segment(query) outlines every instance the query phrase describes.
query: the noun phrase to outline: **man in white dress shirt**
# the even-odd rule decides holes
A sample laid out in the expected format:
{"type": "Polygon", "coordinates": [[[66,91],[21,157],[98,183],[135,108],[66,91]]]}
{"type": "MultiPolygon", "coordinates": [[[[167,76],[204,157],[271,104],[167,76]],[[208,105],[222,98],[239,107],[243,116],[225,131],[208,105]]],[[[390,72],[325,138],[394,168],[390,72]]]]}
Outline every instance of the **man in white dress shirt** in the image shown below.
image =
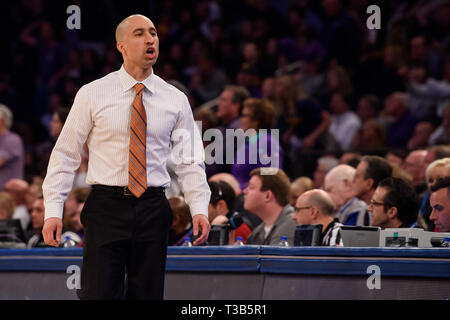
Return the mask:
{"type": "Polygon", "coordinates": [[[81,220],[85,228],[81,289],[77,292],[80,299],[163,299],[164,277],[168,235],[172,214],[163,190],[171,184],[165,163],[172,152],[176,161],[175,172],[193,217],[194,245],[206,242],[210,228],[207,216],[210,192],[205,176],[203,145],[186,96],[154,74],[152,67],[158,58],[159,44],[157,32],[152,21],[141,15],[133,15],[123,20],[116,29],[117,48],[123,56],[124,63],[121,69],[83,86],[78,92],[68,117],[50,158],[47,175],[43,186],[45,202],[45,222],[43,234],[46,243],[55,247],[59,244],[62,226],[63,205],[72,185],[75,172],[80,163],[83,144],[87,142],[90,156],[86,181],[93,189],[82,211],[81,220]],[[125,272],[127,276],[126,293],[124,284],[125,272]],[[142,129],[140,137],[133,129],[137,131],[142,129]]]}

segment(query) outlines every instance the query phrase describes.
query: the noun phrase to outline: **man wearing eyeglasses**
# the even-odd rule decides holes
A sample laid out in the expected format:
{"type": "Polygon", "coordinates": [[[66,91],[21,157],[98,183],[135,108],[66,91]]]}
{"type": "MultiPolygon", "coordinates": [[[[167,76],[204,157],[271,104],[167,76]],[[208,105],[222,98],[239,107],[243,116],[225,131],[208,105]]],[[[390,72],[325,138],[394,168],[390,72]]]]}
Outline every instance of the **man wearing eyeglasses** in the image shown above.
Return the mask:
{"type": "Polygon", "coordinates": [[[378,226],[382,228],[408,228],[413,227],[417,219],[419,207],[419,199],[413,188],[410,184],[399,178],[389,177],[384,179],[380,182],[373,195],[369,205],[368,210],[371,214],[372,226],[378,226]]]}
{"type": "Polygon", "coordinates": [[[323,246],[343,246],[343,244],[339,229],[343,225],[333,218],[334,209],[335,205],[329,194],[325,191],[320,189],[314,189],[306,192],[299,196],[294,209],[295,211],[292,218],[296,223],[297,225],[310,224],[321,224],[322,226],[321,242],[323,246]]]}
{"type": "Polygon", "coordinates": [[[431,188],[430,204],[432,208],[430,218],[434,223],[436,227],[438,232],[450,232],[450,176],[443,179],[439,179],[431,188]]]}

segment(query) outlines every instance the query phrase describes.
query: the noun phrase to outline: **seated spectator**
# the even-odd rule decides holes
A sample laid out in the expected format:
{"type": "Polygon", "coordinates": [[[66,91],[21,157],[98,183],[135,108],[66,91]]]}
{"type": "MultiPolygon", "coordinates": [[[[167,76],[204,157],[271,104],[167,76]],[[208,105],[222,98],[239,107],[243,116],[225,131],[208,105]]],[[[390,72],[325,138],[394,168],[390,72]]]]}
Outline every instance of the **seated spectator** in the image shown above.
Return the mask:
{"type": "Polygon", "coordinates": [[[354,112],[350,110],[350,102],[343,94],[339,93],[333,93],[331,100],[331,124],[329,128],[329,132],[333,135],[338,142],[340,146],[341,150],[349,150],[352,146],[352,142],[353,138],[361,126],[361,121],[358,117],[354,112]]]}
{"type": "Polygon", "coordinates": [[[328,131],[331,121],[331,115],[326,111],[303,91],[299,91],[296,87],[292,77],[288,75],[283,75],[278,77],[274,81],[274,96],[273,100],[276,111],[276,116],[275,127],[280,130],[280,136],[284,147],[294,151],[308,149],[323,149],[328,150],[334,144],[338,143],[329,135],[328,131]]]}
{"type": "Polygon", "coordinates": [[[0,103],[0,191],[4,191],[6,182],[12,179],[23,179],[24,173],[24,148],[22,138],[18,134],[11,131],[10,130],[13,124],[13,116],[11,110],[6,106],[0,103]]]}
{"type": "Polygon", "coordinates": [[[252,231],[245,221],[243,215],[233,210],[236,197],[234,192],[230,185],[222,180],[218,182],[208,182],[211,190],[211,196],[208,208],[208,218],[211,225],[217,225],[230,224],[229,238],[230,244],[233,244],[238,236],[242,237],[244,244],[251,231],[252,231]],[[241,221],[239,225],[235,224],[239,221],[241,221]],[[241,219],[236,219],[237,215],[241,219]]]}
{"type": "Polygon", "coordinates": [[[417,34],[410,39],[410,55],[412,63],[416,65],[424,65],[429,71],[430,76],[437,79],[440,77],[441,68],[442,68],[441,62],[441,58],[434,48],[432,44],[431,38],[422,34],[417,34]]]}
{"type": "Polygon", "coordinates": [[[192,218],[189,207],[182,196],[178,196],[167,198],[173,214],[173,219],[169,234],[169,238],[168,243],[169,246],[181,246],[187,237],[190,237],[192,241],[193,232],[192,223],[192,218]]]}
{"type": "Polygon", "coordinates": [[[409,228],[414,226],[417,219],[417,215],[419,207],[419,199],[411,185],[401,179],[392,177],[389,177],[380,181],[374,193],[369,206],[368,209],[371,213],[371,225],[383,228],[409,228]]]}
{"type": "Polygon", "coordinates": [[[291,196],[290,205],[294,207],[298,197],[303,193],[314,188],[314,183],[309,177],[303,176],[298,178],[291,183],[291,196]]]}
{"type": "Polygon", "coordinates": [[[352,142],[352,146],[354,150],[358,150],[362,152],[366,151],[367,152],[371,151],[373,152],[385,149],[386,145],[386,131],[384,126],[376,119],[370,119],[365,122],[355,135],[352,142]]]}
{"type": "Polygon", "coordinates": [[[228,82],[226,74],[215,65],[211,56],[203,51],[196,59],[196,67],[195,72],[192,77],[190,83],[189,88],[193,95],[199,98],[199,100],[203,103],[215,98],[220,95],[220,93],[228,82]]]}
{"type": "Polygon", "coordinates": [[[411,175],[403,169],[397,165],[393,164],[395,165],[391,165],[392,169],[392,177],[400,178],[404,180],[406,182],[412,185],[413,185],[413,179],[411,175]]]}
{"type": "Polygon", "coordinates": [[[75,241],[77,247],[82,247],[84,236],[84,227],[81,221],[81,215],[85,202],[78,203],[75,212],[71,216],[62,232],[61,239],[61,244],[62,244],[69,239],[75,241]]]}
{"type": "Polygon", "coordinates": [[[406,151],[403,149],[391,149],[386,153],[385,158],[391,166],[394,165],[396,165],[400,167],[402,166],[407,154],[406,155],[406,151]]]}
{"type": "Polygon", "coordinates": [[[249,92],[252,97],[261,98],[261,76],[258,71],[256,67],[252,65],[244,63],[241,68],[238,72],[236,76],[235,81],[237,85],[245,87],[249,92]]]}
{"type": "Polygon", "coordinates": [[[316,95],[316,98],[322,106],[330,106],[332,94],[337,92],[347,97],[352,97],[354,94],[354,89],[352,85],[350,77],[347,70],[340,66],[333,66],[328,70],[326,80],[326,84],[324,89],[316,95]]]}
{"type": "Polygon", "coordinates": [[[35,200],[33,204],[33,208],[31,214],[32,229],[28,236],[27,248],[42,247],[47,247],[44,240],[42,233],[42,229],[44,225],[45,210],[44,203],[44,198],[40,198],[35,200]]]}
{"type": "Polygon", "coordinates": [[[29,185],[26,181],[19,179],[10,179],[5,185],[4,191],[10,195],[13,200],[15,204],[15,208],[13,216],[13,219],[20,219],[22,228],[25,232],[27,230],[30,222],[30,215],[27,209],[26,197],[28,193],[29,189],[29,185]]]}
{"type": "Polygon", "coordinates": [[[324,190],[328,192],[335,205],[335,218],[337,218],[339,222],[345,225],[356,225],[361,226],[370,225],[369,216],[367,212],[367,204],[363,201],[354,196],[353,181],[356,169],[347,165],[343,164],[334,168],[326,175],[325,179],[324,190]]]}
{"type": "Polygon", "coordinates": [[[281,147],[278,143],[277,139],[273,139],[272,134],[269,130],[271,129],[275,114],[275,110],[273,105],[264,100],[253,98],[249,98],[244,101],[241,117],[241,128],[244,132],[246,136],[245,141],[238,147],[231,170],[231,174],[239,181],[242,190],[247,186],[250,172],[254,169],[260,167],[268,167],[272,166],[282,168],[283,153],[281,147]],[[265,134],[262,129],[266,130],[265,134]]]}
{"type": "Polygon", "coordinates": [[[430,136],[429,139],[429,145],[449,144],[450,142],[450,103],[443,108],[442,115],[442,119],[441,123],[433,132],[430,136]]]}
{"type": "Polygon", "coordinates": [[[293,245],[295,229],[295,224],[291,217],[294,209],[289,205],[290,195],[290,183],[289,179],[283,170],[274,168],[273,174],[262,174],[263,169],[269,170],[272,168],[258,168],[251,171],[251,177],[248,186],[244,191],[244,207],[259,216],[263,222],[253,230],[247,239],[247,244],[264,245],[278,245],[280,241],[281,236],[286,236],[290,245],[293,245]]]}
{"type": "Polygon", "coordinates": [[[430,204],[432,208],[432,210],[430,218],[434,223],[438,232],[450,232],[450,177],[446,177],[446,178],[438,180],[431,188],[430,204]]]}
{"type": "Polygon", "coordinates": [[[436,106],[443,104],[443,102],[448,101],[450,94],[450,84],[443,80],[437,80],[429,76],[427,68],[422,63],[417,65],[413,65],[409,72],[409,76],[407,80],[407,91],[411,98],[411,110],[415,117],[423,120],[432,119],[436,113],[436,106]]]}
{"type": "Polygon", "coordinates": [[[218,99],[216,115],[221,124],[218,128],[221,131],[223,139],[223,165],[215,164],[215,166],[223,172],[228,172],[231,170],[230,165],[227,164],[225,156],[226,156],[227,152],[231,153],[231,151],[236,152],[237,147],[234,143],[235,140],[227,139],[226,130],[229,129],[236,130],[242,127],[240,115],[244,101],[250,97],[250,94],[247,89],[241,86],[227,85],[221,93],[218,99]]]}
{"type": "Polygon", "coordinates": [[[427,151],[425,150],[417,150],[410,152],[403,163],[402,168],[408,173],[412,176],[413,181],[413,185],[419,195],[421,193],[426,189],[425,178],[423,174],[423,164],[427,151]]]}
{"type": "Polygon", "coordinates": [[[423,149],[428,147],[429,145],[429,140],[434,130],[434,125],[430,122],[425,121],[421,121],[415,126],[413,134],[409,141],[408,140],[407,148],[411,150],[414,149],[423,149]]]}
{"type": "Polygon", "coordinates": [[[356,115],[358,116],[362,123],[364,123],[369,120],[377,117],[379,112],[379,104],[380,106],[379,100],[377,96],[372,94],[368,94],[361,97],[358,102],[358,107],[356,111],[356,115]]]}
{"type": "Polygon", "coordinates": [[[13,218],[14,208],[14,202],[10,195],[8,193],[4,192],[0,192],[0,220],[4,220],[11,219],[13,218]]]}
{"type": "MultiPolygon", "coordinates": [[[[62,107],[58,107],[51,115],[51,119],[48,126],[49,139],[38,144],[34,149],[37,165],[39,169],[39,172],[45,173],[46,171],[50,155],[61,132],[70,111],[70,108],[62,107]]],[[[53,94],[52,97],[56,97],[53,94]]],[[[55,95],[58,97],[60,95],[55,95]]]]}
{"type": "Polygon", "coordinates": [[[425,157],[423,161],[423,166],[422,171],[422,173],[424,177],[428,166],[434,161],[436,160],[450,157],[450,145],[433,145],[435,146],[428,147],[426,150],[427,152],[425,157]]]}
{"type": "Polygon", "coordinates": [[[239,129],[241,126],[241,121],[239,117],[241,111],[242,105],[245,100],[250,97],[248,90],[241,86],[227,85],[221,93],[218,101],[216,114],[217,118],[221,121],[223,128],[223,133],[225,133],[225,129],[239,129]]]}
{"type": "Polygon", "coordinates": [[[392,176],[392,168],[386,160],[378,156],[364,156],[361,160],[357,167],[353,180],[353,189],[355,196],[364,201],[368,206],[377,187],[379,182],[385,178],[392,176]]]}
{"type": "Polygon", "coordinates": [[[362,157],[360,153],[350,152],[344,152],[341,156],[339,160],[340,162],[340,164],[346,164],[351,166],[355,168],[359,163],[362,157]]]}
{"type": "Polygon", "coordinates": [[[434,161],[427,167],[425,175],[425,179],[427,186],[427,194],[423,197],[420,208],[419,213],[419,223],[424,229],[429,231],[433,231],[435,227],[433,223],[430,219],[430,217],[432,210],[430,203],[431,187],[440,179],[450,176],[450,158],[443,158],[434,161]]]}
{"type": "MultiPolygon", "coordinates": [[[[197,123],[200,122],[201,124],[201,136],[203,137],[206,131],[210,129],[214,129],[217,128],[218,120],[214,111],[209,107],[199,107],[193,111],[194,119],[197,123]]],[[[205,170],[207,177],[219,172],[222,170],[223,165],[215,162],[219,161],[213,161],[210,153],[205,152],[206,159],[205,160],[205,170]]],[[[203,141],[203,146],[206,148],[212,141],[203,141]]]]}
{"type": "Polygon", "coordinates": [[[42,196],[42,187],[43,179],[39,176],[35,176],[28,190],[26,197],[27,208],[28,212],[32,212],[32,206],[35,200],[42,196]]]}
{"type": "Polygon", "coordinates": [[[320,157],[317,161],[317,166],[315,171],[314,172],[313,176],[314,184],[315,188],[322,188],[326,174],[333,168],[335,167],[339,164],[339,160],[333,156],[328,155],[320,157]]]}
{"type": "Polygon", "coordinates": [[[209,178],[207,182],[218,182],[223,181],[229,184],[233,189],[236,196],[233,211],[239,212],[243,216],[246,223],[250,228],[252,230],[258,226],[262,221],[258,216],[244,208],[244,195],[236,178],[232,175],[228,173],[222,173],[224,172],[213,175],[209,178]]]}
{"type": "Polygon", "coordinates": [[[333,218],[335,204],[328,193],[319,189],[313,189],[315,190],[310,190],[304,193],[298,198],[294,209],[295,211],[292,218],[296,223],[297,225],[310,224],[322,224],[321,242],[322,246],[343,246],[342,238],[338,229],[343,225],[333,218]]]}
{"type": "Polygon", "coordinates": [[[425,180],[429,191],[431,188],[438,180],[443,179],[446,177],[450,176],[450,157],[446,157],[448,158],[444,158],[437,160],[433,161],[427,168],[425,175],[425,180]]]}
{"type": "Polygon", "coordinates": [[[387,127],[387,146],[391,148],[402,148],[406,146],[412,134],[417,121],[417,119],[413,116],[409,110],[409,97],[404,93],[398,92],[394,92],[385,99],[384,115],[386,116],[389,123],[387,127]]]}
{"type": "Polygon", "coordinates": [[[91,188],[83,187],[77,187],[72,189],[67,198],[64,204],[64,210],[63,225],[65,229],[70,230],[72,229],[72,225],[80,205],[86,202],[91,191],[91,188]]]}

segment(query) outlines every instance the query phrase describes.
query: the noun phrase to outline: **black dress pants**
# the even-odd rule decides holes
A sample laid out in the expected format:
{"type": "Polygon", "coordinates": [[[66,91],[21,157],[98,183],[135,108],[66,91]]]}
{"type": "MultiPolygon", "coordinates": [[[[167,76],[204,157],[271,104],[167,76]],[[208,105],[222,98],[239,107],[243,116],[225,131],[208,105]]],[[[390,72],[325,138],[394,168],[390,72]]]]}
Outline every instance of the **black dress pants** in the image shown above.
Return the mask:
{"type": "Polygon", "coordinates": [[[77,292],[79,299],[163,299],[164,289],[165,266],[167,254],[168,233],[172,222],[172,213],[164,192],[163,188],[148,188],[140,198],[125,193],[123,187],[112,187],[95,185],[82,210],[80,219],[84,227],[83,260],[81,275],[81,287],[77,292]]]}

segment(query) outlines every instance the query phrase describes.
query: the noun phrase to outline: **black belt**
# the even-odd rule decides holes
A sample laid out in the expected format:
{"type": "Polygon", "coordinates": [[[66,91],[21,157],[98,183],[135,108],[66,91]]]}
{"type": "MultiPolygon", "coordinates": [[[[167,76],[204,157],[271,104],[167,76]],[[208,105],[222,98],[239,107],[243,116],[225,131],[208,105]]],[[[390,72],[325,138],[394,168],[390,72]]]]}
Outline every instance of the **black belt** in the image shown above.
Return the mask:
{"type": "MultiPolygon", "coordinates": [[[[118,195],[130,196],[134,196],[134,194],[129,190],[128,186],[117,186],[97,185],[92,185],[92,189],[95,190],[107,191],[118,195]]],[[[146,192],[145,190],[144,194],[155,193],[159,193],[164,192],[164,187],[147,187],[146,192]]]]}

